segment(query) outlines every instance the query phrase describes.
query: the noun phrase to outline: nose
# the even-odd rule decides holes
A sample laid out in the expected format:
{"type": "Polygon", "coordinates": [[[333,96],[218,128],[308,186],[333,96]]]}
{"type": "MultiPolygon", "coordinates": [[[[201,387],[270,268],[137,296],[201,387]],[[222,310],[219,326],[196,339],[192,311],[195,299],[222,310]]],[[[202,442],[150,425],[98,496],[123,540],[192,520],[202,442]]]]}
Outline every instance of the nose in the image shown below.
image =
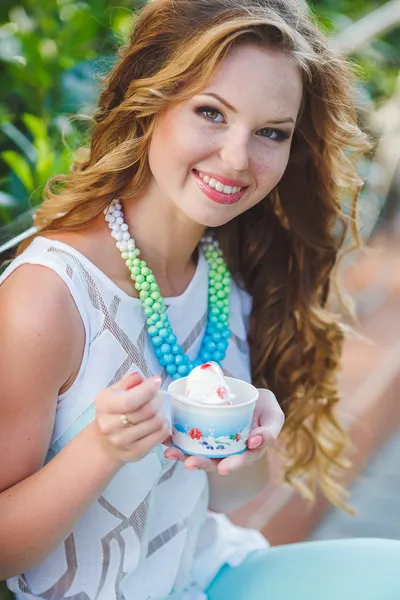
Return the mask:
{"type": "Polygon", "coordinates": [[[248,170],[250,163],[250,141],[248,133],[236,131],[232,129],[224,138],[224,142],[220,150],[220,157],[225,164],[233,170],[238,172],[248,170]]]}

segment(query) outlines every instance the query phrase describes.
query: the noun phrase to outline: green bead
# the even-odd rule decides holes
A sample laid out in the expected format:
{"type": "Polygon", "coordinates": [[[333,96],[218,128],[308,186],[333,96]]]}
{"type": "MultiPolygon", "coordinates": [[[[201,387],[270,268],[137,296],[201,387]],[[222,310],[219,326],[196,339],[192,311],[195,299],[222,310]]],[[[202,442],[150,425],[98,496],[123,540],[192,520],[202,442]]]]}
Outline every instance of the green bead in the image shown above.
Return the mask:
{"type": "Polygon", "coordinates": [[[141,269],[141,274],[145,277],[146,277],[151,274],[151,270],[146,266],[141,269]]]}
{"type": "Polygon", "coordinates": [[[132,251],[131,251],[135,258],[139,256],[140,254],[140,250],[136,248],[132,251]]]}
{"type": "Polygon", "coordinates": [[[134,265],[131,269],[131,273],[136,277],[140,275],[140,271],[139,267],[135,266],[134,265]]]}
{"type": "Polygon", "coordinates": [[[217,290],[222,290],[224,287],[221,282],[216,282],[215,287],[216,290],[219,291],[217,290]]]}
{"type": "Polygon", "coordinates": [[[140,299],[144,300],[149,297],[149,292],[147,291],[142,289],[139,294],[140,299]]]}
{"type": "Polygon", "coordinates": [[[223,274],[226,272],[226,267],[223,265],[219,265],[217,269],[218,273],[223,274]]]}
{"type": "Polygon", "coordinates": [[[132,261],[133,260],[129,258],[129,259],[126,260],[126,265],[127,265],[129,269],[131,269],[133,265],[132,261]]]}
{"type": "Polygon", "coordinates": [[[142,290],[150,291],[148,290],[150,290],[150,284],[146,281],[145,280],[142,284],[142,290]]]}
{"type": "Polygon", "coordinates": [[[150,273],[146,278],[147,280],[150,284],[155,283],[156,283],[156,280],[154,275],[151,271],[150,273]]]}
{"type": "Polygon", "coordinates": [[[140,262],[142,262],[137,258],[136,258],[132,261],[132,265],[135,267],[139,267],[140,266],[140,262]]]}
{"type": "Polygon", "coordinates": [[[146,280],[145,279],[143,275],[139,274],[140,275],[137,275],[136,279],[137,283],[141,284],[142,283],[146,280]]]}
{"type": "Polygon", "coordinates": [[[211,295],[209,299],[210,303],[210,304],[214,304],[218,301],[218,297],[215,295],[211,295]]]}
{"type": "Polygon", "coordinates": [[[226,295],[225,291],[219,290],[216,295],[218,299],[223,299],[227,296],[226,295]]]}
{"type": "Polygon", "coordinates": [[[144,300],[144,305],[147,306],[151,307],[154,303],[154,301],[150,296],[148,297],[144,300]]]}
{"type": "Polygon", "coordinates": [[[129,253],[124,251],[124,252],[121,253],[121,256],[123,260],[127,260],[129,257],[129,253]]]}
{"type": "Polygon", "coordinates": [[[145,261],[141,260],[140,263],[140,265],[139,265],[141,268],[142,269],[146,267],[147,267],[147,263],[145,261]]]}
{"type": "Polygon", "coordinates": [[[160,293],[157,291],[153,291],[155,292],[151,292],[151,298],[156,301],[160,301],[159,300],[161,297],[160,293]]]}
{"type": "MultiPolygon", "coordinates": [[[[155,283],[150,283],[150,291],[153,292],[157,292],[155,291],[159,292],[159,286],[155,283]]],[[[147,277],[147,281],[148,283],[148,279],[147,277]]]]}
{"type": "Polygon", "coordinates": [[[209,295],[212,296],[216,294],[216,288],[214,286],[210,286],[209,289],[209,295]]]}
{"type": "Polygon", "coordinates": [[[135,284],[135,289],[139,291],[141,291],[141,284],[136,281],[135,284]]]}
{"type": "Polygon", "coordinates": [[[143,309],[145,315],[149,317],[152,315],[153,315],[153,308],[149,306],[144,306],[143,309]]]}

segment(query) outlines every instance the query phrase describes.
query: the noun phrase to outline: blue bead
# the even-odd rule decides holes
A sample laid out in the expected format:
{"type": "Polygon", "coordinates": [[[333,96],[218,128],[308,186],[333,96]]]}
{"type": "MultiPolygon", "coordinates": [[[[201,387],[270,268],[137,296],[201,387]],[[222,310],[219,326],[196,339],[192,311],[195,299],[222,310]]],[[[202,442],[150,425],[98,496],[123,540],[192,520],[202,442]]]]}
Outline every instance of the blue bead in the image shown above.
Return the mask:
{"type": "Polygon", "coordinates": [[[167,365],[167,361],[165,359],[165,355],[161,355],[158,359],[161,366],[165,367],[167,365]]]}
{"type": "Polygon", "coordinates": [[[212,353],[217,348],[215,342],[214,343],[211,339],[209,342],[204,343],[204,347],[210,352],[212,353]]]}
{"type": "Polygon", "coordinates": [[[187,375],[189,370],[187,365],[179,365],[177,369],[178,374],[181,374],[179,375],[183,376],[187,375]]]}
{"type": "Polygon", "coordinates": [[[169,331],[165,327],[161,329],[160,328],[159,333],[160,337],[162,337],[164,339],[168,337],[169,335],[169,331]]]}
{"type": "Polygon", "coordinates": [[[158,333],[158,329],[153,325],[148,328],[148,334],[152,337],[156,336],[158,333]]]}
{"type": "Polygon", "coordinates": [[[170,363],[174,363],[175,357],[172,353],[166,353],[168,354],[164,354],[163,358],[166,364],[166,365],[170,363]]]}
{"type": "Polygon", "coordinates": [[[226,339],[230,338],[232,334],[231,334],[230,330],[226,329],[225,330],[221,332],[221,336],[225,339],[226,339]]]}
{"type": "Polygon", "coordinates": [[[225,330],[226,326],[224,323],[218,322],[217,324],[216,322],[216,326],[215,324],[217,330],[218,330],[222,333],[223,330],[225,330]]]}
{"type": "Polygon", "coordinates": [[[204,362],[208,362],[210,361],[212,357],[211,353],[205,350],[204,349],[201,353],[201,357],[204,362]]]}
{"type": "Polygon", "coordinates": [[[213,341],[217,342],[221,340],[222,336],[220,335],[222,334],[217,331],[214,331],[212,335],[212,337],[213,341]]]}
{"type": "Polygon", "coordinates": [[[167,343],[171,344],[172,345],[176,344],[177,339],[175,335],[171,333],[166,339],[167,343]]]}
{"type": "Polygon", "coordinates": [[[165,343],[163,343],[160,348],[161,352],[164,354],[170,353],[171,349],[170,345],[165,343]]]}
{"type": "Polygon", "coordinates": [[[177,354],[175,357],[175,361],[174,361],[177,366],[182,365],[184,361],[184,357],[180,354],[177,354]]]}
{"type": "Polygon", "coordinates": [[[222,360],[223,358],[223,353],[218,351],[215,351],[213,355],[215,361],[218,362],[222,360]]]}
{"type": "Polygon", "coordinates": [[[174,365],[176,364],[169,363],[171,364],[167,364],[166,369],[167,373],[170,375],[174,375],[176,373],[177,369],[178,368],[174,365]]]}
{"type": "Polygon", "coordinates": [[[217,350],[221,352],[225,352],[227,348],[228,344],[229,343],[225,340],[223,341],[217,342],[216,347],[217,345],[217,350]]]}
{"type": "Polygon", "coordinates": [[[162,355],[161,351],[159,347],[155,347],[154,349],[155,355],[158,357],[156,358],[160,358],[162,355]]]}
{"type": "Polygon", "coordinates": [[[158,335],[152,337],[152,342],[154,346],[159,346],[163,343],[163,339],[158,335]]]}
{"type": "Polygon", "coordinates": [[[174,373],[176,374],[172,375],[172,378],[175,380],[177,380],[181,378],[181,375],[178,373],[174,373]]]}
{"type": "Polygon", "coordinates": [[[175,344],[171,346],[171,352],[174,354],[180,354],[181,352],[181,347],[177,344],[175,344]]]}

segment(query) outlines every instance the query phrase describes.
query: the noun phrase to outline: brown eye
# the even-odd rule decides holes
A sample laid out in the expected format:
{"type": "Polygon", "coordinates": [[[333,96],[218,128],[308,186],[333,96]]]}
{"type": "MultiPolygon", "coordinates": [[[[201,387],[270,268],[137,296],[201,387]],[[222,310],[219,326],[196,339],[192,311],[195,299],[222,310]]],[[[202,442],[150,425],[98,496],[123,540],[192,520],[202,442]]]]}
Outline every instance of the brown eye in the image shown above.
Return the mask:
{"type": "Polygon", "coordinates": [[[211,107],[201,107],[197,109],[195,111],[206,119],[213,122],[222,123],[224,119],[222,113],[218,110],[211,107]],[[218,118],[221,117],[221,119],[218,118]]]}

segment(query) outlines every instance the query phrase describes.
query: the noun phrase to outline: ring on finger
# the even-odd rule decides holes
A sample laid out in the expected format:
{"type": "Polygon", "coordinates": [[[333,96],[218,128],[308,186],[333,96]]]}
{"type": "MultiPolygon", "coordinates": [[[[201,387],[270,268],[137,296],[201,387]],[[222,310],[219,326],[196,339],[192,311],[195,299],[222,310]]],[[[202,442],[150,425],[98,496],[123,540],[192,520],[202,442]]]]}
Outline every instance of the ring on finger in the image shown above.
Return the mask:
{"type": "Polygon", "coordinates": [[[125,427],[129,427],[134,425],[128,418],[125,413],[124,413],[120,415],[120,419],[123,426],[125,427]]]}

